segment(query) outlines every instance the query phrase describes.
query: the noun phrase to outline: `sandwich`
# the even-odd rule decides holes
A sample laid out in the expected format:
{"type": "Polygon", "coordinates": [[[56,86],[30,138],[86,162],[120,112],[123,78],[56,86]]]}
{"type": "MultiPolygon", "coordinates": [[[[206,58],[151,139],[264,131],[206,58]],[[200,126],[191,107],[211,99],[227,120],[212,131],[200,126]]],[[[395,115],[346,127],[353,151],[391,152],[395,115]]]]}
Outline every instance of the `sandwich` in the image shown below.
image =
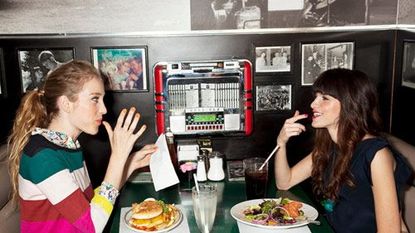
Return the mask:
{"type": "Polygon", "coordinates": [[[167,204],[160,200],[156,200],[152,198],[149,198],[140,203],[132,203],[132,215],[129,221],[130,226],[136,229],[146,231],[154,231],[164,229],[169,227],[178,219],[180,215],[179,210],[175,206],[171,204],[167,204]]]}

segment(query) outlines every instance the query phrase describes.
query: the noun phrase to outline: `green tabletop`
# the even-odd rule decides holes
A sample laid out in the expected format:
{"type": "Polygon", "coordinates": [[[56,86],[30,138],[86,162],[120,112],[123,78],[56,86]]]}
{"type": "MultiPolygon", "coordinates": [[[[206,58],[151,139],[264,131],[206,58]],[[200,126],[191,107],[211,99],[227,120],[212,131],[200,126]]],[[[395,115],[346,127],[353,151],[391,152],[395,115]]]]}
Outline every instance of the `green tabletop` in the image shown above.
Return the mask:
{"type": "MultiPolygon", "coordinates": [[[[195,233],[199,232],[196,223],[193,212],[191,191],[182,187],[191,185],[189,184],[176,185],[160,191],[156,192],[152,183],[127,183],[121,192],[118,202],[114,208],[113,217],[110,221],[111,227],[111,232],[119,232],[120,216],[121,208],[126,207],[130,207],[132,203],[141,201],[149,197],[162,200],[168,203],[174,203],[180,206],[189,223],[190,232],[195,233]]],[[[218,202],[216,215],[212,233],[218,232],[223,233],[237,233],[239,232],[236,220],[233,219],[230,213],[230,209],[236,204],[246,200],[245,191],[245,183],[240,181],[236,182],[222,181],[224,182],[209,182],[217,184],[218,190],[218,202]]],[[[267,193],[267,197],[271,198],[280,197],[286,197],[312,205],[311,201],[307,195],[300,186],[296,186],[287,191],[277,191],[274,185],[269,185],[267,193]]],[[[319,216],[318,220],[320,220],[322,224],[318,226],[310,224],[309,227],[311,231],[320,233],[333,232],[324,217],[319,216]]]]}

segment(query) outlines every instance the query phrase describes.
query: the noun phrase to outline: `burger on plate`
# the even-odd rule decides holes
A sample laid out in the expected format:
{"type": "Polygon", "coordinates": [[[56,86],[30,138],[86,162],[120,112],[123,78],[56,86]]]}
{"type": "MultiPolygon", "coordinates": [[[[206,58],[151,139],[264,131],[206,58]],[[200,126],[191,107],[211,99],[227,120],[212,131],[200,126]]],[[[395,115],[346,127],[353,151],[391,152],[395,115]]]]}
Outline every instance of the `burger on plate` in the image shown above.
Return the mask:
{"type": "Polygon", "coordinates": [[[132,203],[132,213],[131,217],[129,221],[130,226],[136,229],[147,231],[154,231],[164,229],[169,227],[174,224],[180,216],[179,210],[175,206],[171,204],[167,204],[160,200],[156,200],[153,198],[149,198],[138,204],[136,203],[132,203]]]}

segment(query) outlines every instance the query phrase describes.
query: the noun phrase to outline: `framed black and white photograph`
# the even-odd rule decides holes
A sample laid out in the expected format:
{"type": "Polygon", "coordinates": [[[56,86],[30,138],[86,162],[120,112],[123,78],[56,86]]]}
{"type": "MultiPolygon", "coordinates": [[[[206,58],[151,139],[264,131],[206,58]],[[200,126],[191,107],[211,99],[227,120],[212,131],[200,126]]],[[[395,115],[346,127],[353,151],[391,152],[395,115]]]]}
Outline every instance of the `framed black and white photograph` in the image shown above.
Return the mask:
{"type": "Polygon", "coordinates": [[[190,0],[191,20],[191,30],[213,30],[236,29],[257,29],[262,28],[266,21],[267,7],[267,0],[243,0],[245,1],[237,0],[190,0]]]}
{"type": "Polygon", "coordinates": [[[344,26],[385,25],[396,23],[397,10],[399,10],[399,21],[408,24],[412,24],[413,20],[413,16],[410,3],[413,0],[387,0],[379,1],[357,0],[242,0],[191,0],[190,4],[191,30],[208,30],[241,29],[288,28],[321,27],[344,26]]]}
{"type": "Polygon", "coordinates": [[[410,87],[411,88],[415,88],[415,41],[411,42],[406,41],[405,43],[404,41],[403,55],[402,76],[402,86],[410,87]]]}
{"type": "Polygon", "coordinates": [[[292,100],[292,85],[277,85],[274,84],[270,85],[256,85],[256,111],[272,111],[291,110],[292,100]]]}
{"type": "Polygon", "coordinates": [[[19,67],[20,65],[21,77],[22,91],[23,93],[29,90],[34,90],[40,88],[43,84],[48,74],[61,65],[74,59],[74,50],[71,48],[66,48],[40,49],[36,48],[34,49],[22,49],[18,51],[19,67]]]}
{"type": "Polygon", "coordinates": [[[255,64],[255,69],[257,73],[265,72],[263,73],[272,72],[291,72],[291,46],[269,46],[267,47],[255,47],[255,57],[256,55],[255,64]]]}
{"type": "Polygon", "coordinates": [[[147,68],[147,48],[143,45],[138,47],[97,48],[92,48],[91,52],[92,54],[92,61],[95,67],[99,69],[104,78],[106,78],[107,84],[107,90],[123,92],[133,92],[148,91],[147,68]]]}
{"type": "Polygon", "coordinates": [[[3,51],[1,47],[0,49],[0,96],[4,97],[6,96],[6,92],[5,87],[6,89],[6,82],[5,84],[6,79],[5,78],[4,62],[3,51]]]}
{"type": "Polygon", "coordinates": [[[354,51],[354,42],[341,42],[339,43],[330,43],[308,44],[302,44],[302,85],[312,85],[318,76],[323,72],[329,69],[338,68],[353,69],[354,51]]]}

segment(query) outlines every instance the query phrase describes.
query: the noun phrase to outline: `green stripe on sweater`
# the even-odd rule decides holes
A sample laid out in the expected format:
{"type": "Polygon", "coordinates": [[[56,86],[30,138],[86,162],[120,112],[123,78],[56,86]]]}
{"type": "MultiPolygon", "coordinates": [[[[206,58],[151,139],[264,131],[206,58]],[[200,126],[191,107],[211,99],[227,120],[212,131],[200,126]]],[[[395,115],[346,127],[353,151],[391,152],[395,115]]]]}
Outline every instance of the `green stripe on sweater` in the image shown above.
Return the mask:
{"type": "Polygon", "coordinates": [[[80,168],[83,166],[83,157],[81,152],[79,151],[72,152],[55,150],[47,148],[45,148],[34,155],[30,157],[24,154],[22,156],[20,164],[20,173],[22,176],[24,178],[31,181],[36,184],[41,182],[56,173],[62,170],[67,169],[71,172],[80,168]]]}

